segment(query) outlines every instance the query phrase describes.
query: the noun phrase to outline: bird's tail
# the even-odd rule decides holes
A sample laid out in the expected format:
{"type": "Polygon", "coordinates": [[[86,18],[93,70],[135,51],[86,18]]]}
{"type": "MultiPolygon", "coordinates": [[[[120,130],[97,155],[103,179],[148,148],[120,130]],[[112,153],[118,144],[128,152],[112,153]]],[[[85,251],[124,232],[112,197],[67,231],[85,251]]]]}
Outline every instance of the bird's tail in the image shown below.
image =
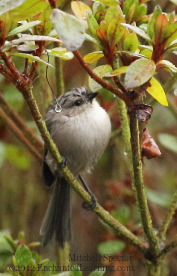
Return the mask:
{"type": "Polygon", "coordinates": [[[44,218],[40,231],[40,234],[43,236],[42,241],[42,247],[44,247],[49,243],[53,236],[54,236],[60,247],[64,248],[64,243],[70,241],[71,237],[70,213],[70,186],[66,181],[64,178],[57,178],[55,182],[54,187],[50,201],[46,212],[44,218]]]}

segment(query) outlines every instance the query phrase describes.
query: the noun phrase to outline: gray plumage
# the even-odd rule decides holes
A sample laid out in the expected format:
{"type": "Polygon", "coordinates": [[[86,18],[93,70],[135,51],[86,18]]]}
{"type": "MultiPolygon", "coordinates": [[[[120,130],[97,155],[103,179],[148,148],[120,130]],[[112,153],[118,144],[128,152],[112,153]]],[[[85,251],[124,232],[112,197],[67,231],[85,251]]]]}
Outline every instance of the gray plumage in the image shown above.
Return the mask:
{"type": "MultiPolygon", "coordinates": [[[[77,87],[61,96],[57,100],[58,104],[61,108],[60,112],[55,112],[56,101],[48,108],[45,118],[46,124],[52,138],[58,148],[60,153],[64,158],[70,171],[76,176],[90,170],[97,161],[104,151],[109,140],[111,129],[111,125],[110,120],[106,112],[98,103],[95,99],[97,93],[90,93],[86,87],[77,87]]],[[[40,231],[43,236],[42,246],[44,246],[51,240],[54,234],[60,246],[63,247],[65,241],[69,241],[71,237],[70,222],[70,189],[69,185],[65,180],[60,178],[57,172],[57,168],[55,162],[48,151],[46,149],[43,167],[43,174],[46,185],[49,186],[54,182],[54,190],[40,231]]]]}

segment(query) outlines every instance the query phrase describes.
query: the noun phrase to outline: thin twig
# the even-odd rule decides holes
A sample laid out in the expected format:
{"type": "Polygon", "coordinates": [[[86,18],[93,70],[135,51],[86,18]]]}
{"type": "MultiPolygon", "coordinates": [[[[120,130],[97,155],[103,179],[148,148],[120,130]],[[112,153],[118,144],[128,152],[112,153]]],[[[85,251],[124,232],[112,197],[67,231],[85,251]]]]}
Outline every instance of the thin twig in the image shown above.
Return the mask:
{"type": "Polygon", "coordinates": [[[177,193],[176,191],[173,197],[172,203],[170,205],[169,209],[163,222],[160,228],[159,229],[157,236],[161,242],[162,239],[163,240],[164,240],[166,233],[172,218],[175,212],[175,210],[177,206],[177,193]]]}
{"type": "Polygon", "coordinates": [[[9,115],[11,119],[24,134],[29,141],[30,141],[32,145],[40,150],[43,150],[43,144],[35,134],[25,123],[21,117],[10,107],[1,94],[0,95],[0,105],[4,112],[8,114],[9,115]]]}
{"type": "Polygon", "coordinates": [[[133,104],[131,100],[124,94],[118,89],[112,86],[106,82],[93,72],[92,70],[83,59],[79,52],[80,51],[75,51],[73,52],[75,56],[78,61],[87,72],[90,76],[92,78],[101,85],[101,86],[110,91],[114,94],[120,98],[129,106],[133,104]]]}
{"type": "Polygon", "coordinates": [[[165,256],[169,253],[175,248],[177,247],[177,240],[172,241],[170,244],[169,244],[164,247],[164,248],[160,253],[158,257],[158,258],[163,260],[165,256]]]}
{"type": "MultiPolygon", "coordinates": [[[[62,168],[61,163],[62,165],[62,160],[61,155],[60,155],[56,146],[52,140],[46,126],[45,122],[43,121],[36,102],[33,96],[31,89],[28,89],[28,91],[23,91],[23,94],[26,94],[24,98],[28,99],[27,102],[36,123],[46,145],[51,154],[54,159],[58,164],[60,169],[60,173],[72,187],[87,203],[91,203],[91,198],[86,191],[85,191],[67,168],[62,168]]],[[[121,224],[115,219],[106,211],[98,204],[97,204],[95,208],[95,211],[101,219],[114,229],[117,234],[118,235],[133,245],[141,251],[142,251],[146,250],[142,242],[133,234],[125,227],[121,224]]]]}
{"type": "Polygon", "coordinates": [[[34,147],[29,141],[23,134],[20,130],[1,108],[0,109],[0,116],[4,119],[6,123],[9,127],[10,129],[17,138],[24,144],[35,157],[37,157],[37,159],[41,161],[42,160],[42,156],[34,147]]]}

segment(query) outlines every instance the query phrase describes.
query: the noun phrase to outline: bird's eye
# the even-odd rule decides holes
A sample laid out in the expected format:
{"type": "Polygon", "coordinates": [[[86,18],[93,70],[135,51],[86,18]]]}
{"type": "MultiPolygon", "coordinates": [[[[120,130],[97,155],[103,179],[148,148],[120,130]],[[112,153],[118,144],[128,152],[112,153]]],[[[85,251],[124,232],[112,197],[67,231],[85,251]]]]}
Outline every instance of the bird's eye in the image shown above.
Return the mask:
{"type": "Polygon", "coordinates": [[[83,103],[82,102],[81,100],[77,100],[75,103],[75,106],[79,106],[83,103]]]}

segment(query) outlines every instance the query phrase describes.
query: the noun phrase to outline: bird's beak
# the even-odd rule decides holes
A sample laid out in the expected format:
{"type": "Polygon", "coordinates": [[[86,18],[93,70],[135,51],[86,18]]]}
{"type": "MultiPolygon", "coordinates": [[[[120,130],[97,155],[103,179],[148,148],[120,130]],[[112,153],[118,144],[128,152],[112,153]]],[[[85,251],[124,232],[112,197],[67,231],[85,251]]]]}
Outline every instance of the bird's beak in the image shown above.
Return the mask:
{"type": "Polygon", "coordinates": [[[91,104],[93,100],[98,94],[98,92],[93,92],[95,93],[90,93],[87,95],[88,99],[89,102],[90,100],[91,104]]]}

